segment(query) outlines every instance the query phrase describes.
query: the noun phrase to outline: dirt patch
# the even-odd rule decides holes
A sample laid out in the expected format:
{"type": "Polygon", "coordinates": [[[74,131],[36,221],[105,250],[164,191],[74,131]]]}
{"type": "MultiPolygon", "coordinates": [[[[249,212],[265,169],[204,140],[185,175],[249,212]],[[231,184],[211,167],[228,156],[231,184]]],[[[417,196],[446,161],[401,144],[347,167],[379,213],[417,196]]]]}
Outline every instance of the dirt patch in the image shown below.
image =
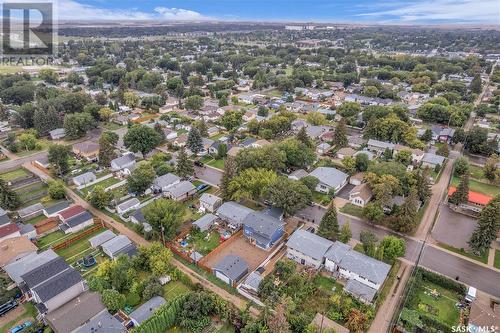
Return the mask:
{"type": "MultiPolygon", "coordinates": [[[[4,316],[0,317],[0,328],[1,328],[8,323],[23,315],[26,311],[26,310],[22,305],[18,305],[16,308],[10,311],[6,314],[4,316]]],[[[12,327],[5,327],[5,331],[8,332],[6,331],[12,327]]]]}

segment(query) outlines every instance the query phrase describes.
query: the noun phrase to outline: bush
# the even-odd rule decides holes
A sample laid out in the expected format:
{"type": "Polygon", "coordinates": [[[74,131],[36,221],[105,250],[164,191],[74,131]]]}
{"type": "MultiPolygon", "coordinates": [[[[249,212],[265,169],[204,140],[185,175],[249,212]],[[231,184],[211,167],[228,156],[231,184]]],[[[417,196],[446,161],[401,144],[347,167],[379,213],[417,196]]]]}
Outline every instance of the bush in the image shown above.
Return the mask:
{"type": "Polygon", "coordinates": [[[53,181],[49,182],[48,192],[51,199],[57,200],[62,199],[64,198],[66,194],[64,185],[61,181],[55,180],[57,181],[53,181]]]}
{"type": "Polygon", "coordinates": [[[137,294],[132,292],[128,294],[126,298],[126,304],[132,307],[133,307],[139,304],[141,300],[140,296],[137,294]]]}

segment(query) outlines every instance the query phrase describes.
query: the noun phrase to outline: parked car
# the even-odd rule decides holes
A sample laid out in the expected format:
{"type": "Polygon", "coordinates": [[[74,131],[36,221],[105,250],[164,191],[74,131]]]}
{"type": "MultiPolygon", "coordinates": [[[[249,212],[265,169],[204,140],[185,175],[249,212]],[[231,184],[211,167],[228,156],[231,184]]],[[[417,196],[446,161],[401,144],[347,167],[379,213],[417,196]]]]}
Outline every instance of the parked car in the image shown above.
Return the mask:
{"type": "Polygon", "coordinates": [[[22,331],[22,330],[31,326],[32,326],[32,323],[29,321],[26,322],[20,325],[15,326],[15,327],[10,330],[10,333],[16,333],[22,331]]]}

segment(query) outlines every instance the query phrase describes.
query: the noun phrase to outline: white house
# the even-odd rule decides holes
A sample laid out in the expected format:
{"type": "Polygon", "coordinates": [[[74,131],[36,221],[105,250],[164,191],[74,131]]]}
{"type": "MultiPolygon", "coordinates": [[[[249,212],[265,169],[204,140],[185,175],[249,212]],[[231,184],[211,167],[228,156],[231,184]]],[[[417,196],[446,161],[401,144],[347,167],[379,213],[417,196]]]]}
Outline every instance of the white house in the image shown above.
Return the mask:
{"type": "Polygon", "coordinates": [[[363,207],[372,199],[373,195],[372,191],[369,184],[365,183],[355,186],[349,193],[349,201],[353,204],[358,206],[363,207]]]}
{"type": "Polygon", "coordinates": [[[135,161],[135,155],[130,152],[112,160],[110,165],[113,172],[120,171],[124,172],[125,174],[129,174],[136,162],[135,161]]]}
{"type": "Polygon", "coordinates": [[[138,209],[140,205],[140,201],[136,198],[132,198],[116,206],[117,213],[120,214],[120,215],[133,210],[138,209]]]}
{"type": "Polygon", "coordinates": [[[318,167],[309,174],[309,176],[313,176],[319,180],[319,182],[315,190],[322,193],[329,193],[330,190],[334,190],[335,193],[338,193],[347,183],[349,176],[345,173],[341,171],[331,167],[318,167]]]}
{"type": "Polygon", "coordinates": [[[200,211],[204,212],[208,212],[212,213],[215,212],[222,203],[222,199],[220,197],[207,193],[203,193],[200,198],[199,202],[200,206],[200,211]]]}
{"type": "Polygon", "coordinates": [[[287,249],[287,257],[303,265],[312,267],[319,269],[324,263],[324,255],[333,244],[333,242],[308,231],[301,229],[299,229],[294,232],[286,243],[287,249]]]}

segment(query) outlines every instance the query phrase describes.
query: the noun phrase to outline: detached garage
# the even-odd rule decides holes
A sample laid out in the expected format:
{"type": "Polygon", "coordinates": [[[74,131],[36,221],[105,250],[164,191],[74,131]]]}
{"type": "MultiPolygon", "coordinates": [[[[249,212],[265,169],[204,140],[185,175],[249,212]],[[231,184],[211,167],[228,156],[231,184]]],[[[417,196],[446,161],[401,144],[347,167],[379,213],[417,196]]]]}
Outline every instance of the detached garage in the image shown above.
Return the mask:
{"type": "Polygon", "coordinates": [[[240,257],[235,255],[227,255],[213,268],[215,276],[223,281],[228,284],[233,286],[245,276],[248,272],[248,266],[246,262],[240,257]]]}

